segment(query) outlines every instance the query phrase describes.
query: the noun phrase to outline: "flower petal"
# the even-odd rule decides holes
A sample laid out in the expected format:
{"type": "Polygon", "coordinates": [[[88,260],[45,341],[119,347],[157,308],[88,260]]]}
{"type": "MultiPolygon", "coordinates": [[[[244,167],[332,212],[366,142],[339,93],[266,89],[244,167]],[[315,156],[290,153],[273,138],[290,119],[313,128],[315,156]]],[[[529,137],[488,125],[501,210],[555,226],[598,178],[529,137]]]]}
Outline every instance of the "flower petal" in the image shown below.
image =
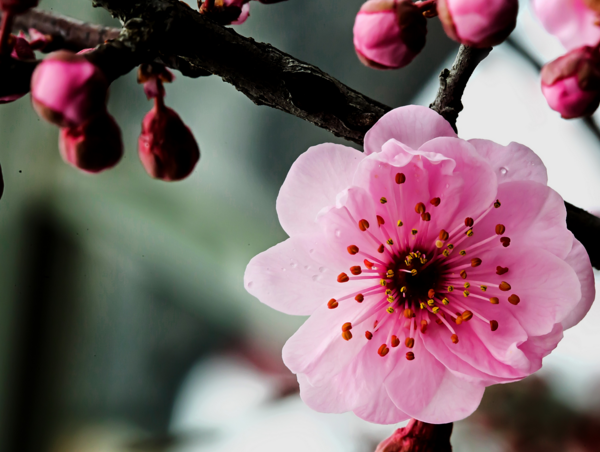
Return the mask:
{"type": "Polygon", "coordinates": [[[444,136],[456,138],[456,134],[450,125],[442,116],[430,109],[422,106],[411,105],[395,109],[385,114],[365,135],[364,146],[366,155],[381,151],[382,145],[391,139],[395,139],[409,146],[414,149],[418,149],[421,145],[434,138],[444,136]]]}
{"type": "Polygon", "coordinates": [[[292,166],[279,192],[276,205],[278,215],[281,225],[288,235],[310,232],[314,229],[317,213],[324,207],[334,205],[336,197],[342,190],[350,186],[356,169],[361,160],[365,157],[363,153],[348,147],[330,143],[326,143],[310,148],[297,159],[292,166]]]}
{"type": "Polygon", "coordinates": [[[531,363],[530,368],[530,374],[540,369],[542,365],[542,359],[551,353],[557,346],[560,341],[563,337],[563,329],[560,323],[557,323],[549,333],[541,336],[532,337],[518,347],[525,353],[531,363]]]}
{"type": "Polygon", "coordinates": [[[489,140],[477,139],[468,140],[476,149],[479,154],[488,161],[496,175],[499,184],[516,180],[529,180],[547,185],[548,176],[546,168],[541,159],[528,147],[518,143],[511,142],[506,147],[489,140]]]}

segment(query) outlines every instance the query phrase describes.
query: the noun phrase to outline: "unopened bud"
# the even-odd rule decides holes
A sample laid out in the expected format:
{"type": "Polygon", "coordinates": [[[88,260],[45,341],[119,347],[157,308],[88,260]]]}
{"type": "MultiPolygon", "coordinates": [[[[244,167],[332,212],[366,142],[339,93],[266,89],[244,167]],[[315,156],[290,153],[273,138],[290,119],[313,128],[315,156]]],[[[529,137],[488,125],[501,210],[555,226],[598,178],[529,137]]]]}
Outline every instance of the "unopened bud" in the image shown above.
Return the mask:
{"type": "Polygon", "coordinates": [[[145,117],[142,124],[142,131],[138,143],[138,150],[140,159],[148,174],[155,178],[167,181],[174,181],[183,179],[191,173],[200,157],[199,148],[190,129],[185,125],[177,113],[168,107],[158,104],[145,117]]]}
{"type": "Polygon", "coordinates": [[[109,114],[105,112],[93,118],[81,126],[73,128],[62,128],[59,137],[59,150],[64,161],[85,172],[96,173],[115,166],[123,155],[123,148],[119,126],[109,114]]]}
{"type": "Polygon", "coordinates": [[[563,118],[568,119],[591,115],[597,109],[600,103],[600,57],[590,46],[585,46],[573,50],[544,66],[541,72],[542,86],[542,91],[550,107],[561,114],[563,118]]]}
{"type": "Polygon", "coordinates": [[[67,51],[59,51],[51,54],[35,68],[31,81],[31,94],[33,105],[38,115],[50,122],[62,127],[77,127],[105,111],[108,86],[107,79],[99,68],[90,62],[83,56],[67,51]]]}
{"type": "Polygon", "coordinates": [[[510,34],[515,27],[518,11],[518,0],[437,0],[437,7],[438,13],[446,34],[454,40],[466,45],[479,48],[494,46],[503,42],[510,34]]]}
{"type": "Polygon", "coordinates": [[[199,12],[204,15],[208,16],[213,20],[223,25],[240,25],[246,21],[250,14],[250,9],[249,0],[215,0],[213,5],[211,7],[210,2],[198,0],[199,12]]]}
{"type": "Polygon", "coordinates": [[[409,0],[368,0],[361,8],[357,15],[354,27],[354,44],[356,52],[361,62],[369,67],[377,69],[395,69],[407,66],[423,48],[425,44],[427,31],[425,18],[420,8],[409,0]]]}
{"type": "Polygon", "coordinates": [[[388,438],[380,443],[374,452],[415,452],[419,451],[428,452],[451,452],[450,438],[452,431],[453,424],[428,424],[411,418],[406,427],[398,429],[388,438]]]}

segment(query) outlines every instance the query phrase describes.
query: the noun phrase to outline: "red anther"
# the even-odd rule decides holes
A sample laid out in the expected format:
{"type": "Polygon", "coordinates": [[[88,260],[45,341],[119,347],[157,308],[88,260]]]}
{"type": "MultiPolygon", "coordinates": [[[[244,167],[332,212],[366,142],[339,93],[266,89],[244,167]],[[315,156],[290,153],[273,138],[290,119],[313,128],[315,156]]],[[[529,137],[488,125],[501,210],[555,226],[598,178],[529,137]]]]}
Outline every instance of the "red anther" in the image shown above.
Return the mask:
{"type": "Polygon", "coordinates": [[[499,286],[499,289],[502,291],[509,291],[511,288],[510,284],[504,281],[502,281],[499,286]]]}
{"type": "Polygon", "coordinates": [[[451,341],[455,344],[459,342],[458,336],[455,334],[454,333],[451,337],[451,341]]]}
{"type": "Polygon", "coordinates": [[[393,348],[397,347],[400,343],[400,341],[397,336],[393,335],[392,334],[391,340],[391,344],[393,348]]]}
{"type": "Polygon", "coordinates": [[[377,215],[376,218],[377,218],[378,226],[380,226],[386,223],[385,222],[385,221],[381,216],[377,215]]]}
{"type": "Polygon", "coordinates": [[[509,296],[508,300],[511,304],[515,305],[519,304],[520,300],[520,299],[517,295],[513,294],[509,296]]]}
{"type": "Polygon", "coordinates": [[[366,259],[364,260],[364,264],[370,271],[374,266],[375,264],[371,262],[366,259]]]}
{"type": "Polygon", "coordinates": [[[511,239],[508,237],[501,237],[500,240],[502,244],[503,247],[508,247],[510,245],[511,239]]]}
{"type": "Polygon", "coordinates": [[[356,295],[355,299],[358,303],[362,303],[364,300],[364,296],[363,294],[360,294],[356,295]]]}
{"type": "Polygon", "coordinates": [[[358,253],[359,252],[359,248],[355,245],[350,245],[352,246],[348,246],[347,249],[349,253],[349,254],[354,255],[358,253]]]}
{"type": "Polygon", "coordinates": [[[354,267],[350,267],[350,270],[353,275],[357,276],[361,274],[362,272],[362,270],[360,266],[352,266],[354,267]]]}
{"type": "Polygon", "coordinates": [[[378,247],[377,251],[380,253],[383,253],[385,249],[384,245],[382,244],[378,247]]]}
{"type": "Polygon", "coordinates": [[[386,355],[389,351],[389,348],[385,345],[387,344],[382,344],[379,348],[378,350],[378,354],[382,357],[386,355]]]}
{"type": "Polygon", "coordinates": [[[348,331],[352,329],[352,325],[351,322],[347,322],[342,325],[342,330],[343,332],[348,331]]]}
{"type": "Polygon", "coordinates": [[[471,266],[473,267],[477,267],[481,265],[482,264],[482,260],[478,258],[473,258],[471,261],[471,266]]]}
{"type": "Polygon", "coordinates": [[[367,340],[371,340],[373,336],[373,334],[369,331],[365,331],[365,336],[367,340]]]}
{"type": "Polygon", "coordinates": [[[490,303],[493,304],[499,304],[499,298],[495,297],[491,297],[490,299],[490,303]]]}
{"type": "Polygon", "coordinates": [[[439,206],[441,201],[439,197],[435,197],[430,200],[430,204],[431,204],[435,207],[439,206]]]}
{"type": "Polygon", "coordinates": [[[332,298],[332,300],[331,298],[327,304],[329,309],[333,309],[337,308],[339,304],[338,304],[337,300],[332,298]]]}
{"type": "Polygon", "coordinates": [[[498,275],[502,275],[508,272],[510,270],[506,267],[497,266],[496,270],[496,274],[498,275]]]}
{"type": "Polygon", "coordinates": [[[471,311],[467,310],[463,312],[461,316],[464,321],[468,321],[469,320],[473,317],[473,313],[471,311]]]}
{"type": "Polygon", "coordinates": [[[443,321],[439,318],[435,318],[437,319],[435,320],[438,325],[443,325],[443,321]]]}
{"type": "Polygon", "coordinates": [[[349,341],[352,337],[352,333],[349,331],[344,331],[342,334],[342,338],[347,341],[349,341]]]}
{"type": "Polygon", "coordinates": [[[406,359],[410,361],[414,360],[415,358],[415,356],[413,352],[407,352],[406,355],[406,359]]]}
{"type": "Polygon", "coordinates": [[[493,205],[494,205],[495,208],[497,208],[501,207],[501,204],[499,200],[496,200],[493,205]]]}
{"type": "Polygon", "coordinates": [[[414,346],[414,338],[409,338],[408,336],[405,340],[405,344],[407,348],[413,348],[414,346]]]}
{"type": "Polygon", "coordinates": [[[467,272],[463,269],[462,271],[461,269],[460,275],[462,279],[466,279],[467,277],[467,272]]]}
{"type": "Polygon", "coordinates": [[[498,322],[496,320],[492,320],[491,319],[490,324],[491,331],[496,331],[498,328],[498,322]]]}
{"type": "Polygon", "coordinates": [[[462,324],[463,320],[463,318],[459,315],[455,318],[454,322],[458,325],[462,324]]]}
{"type": "Polygon", "coordinates": [[[365,231],[369,228],[369,224],[367,220],[363,219],[361,219],[358,223],[359,229],[364,232],[365,231]]]}
{"type": "Polygon", "coordinates": [[[421,202],[420,202],[416,204],[415,208],[415,212],[420,215],[424,213],[425,213],[426,209],[425,204],[421,202]]]}
{"type": "Polygon", "coordinates": [[[428,322],[425,320],[421,320],[421,322],[420,329],[421,333],[425,334],[428,326],[428,322]]]}
{"type": "Polygon", "coordinates": [[[379,321],[378,323],[378,320],[376,320],[373,325],[374,330],[378,325],[379,321]]]}
{"type": "Polygon", "coordinates": [[[402,173],[397,173],[395,176],[395,181],[397,184],[401,184],[405,183],[406,179],[406,176],[402,173]]]}
{"type": "Polygon", "coordinates": [[[497,224],[495,228],[495,231],[497,235],[501,235],[504,234],[505,230],[506,230],[505,226],[501,224],[497,224]]]}
{"type": "Polygon", "coordinates": [[[449,234],[446,230],[442,229],[439,234],[439,239],[443,241],[445,241],[449,238],[449,234]]]}
{"type": "Polygon", "coordinates": [[[430,213],[426,213],[428,212],[421,214],[421,218],[422,220],[427,222],[431,220],[431,216],[430,213]]]}
{"type": "Polygon", "coordinates": [[[349,281],[349,278],[347,274],[345,273],[340,273],[337,278],[337,281],[340,283],[344,283],[349,281]]]}
{"type": "Polygon", "coordinates": [[[404,310],[404,314],[405,318],[409,319],[415,316],[414,312],[409,308],[408,308],[404,310]]]}
{"type": "Polygon", "coordinates": [[[433,299],[435,295],[435,290],[433,289],[429,289],[428,294],[428,298],[433,299]]]}
{"type": "Polygon", "coordinates": [[[466,227],[472,227],[474,223],[474,222],[473,218],[469,217],[467,217],[464,222],[466,227]]]}

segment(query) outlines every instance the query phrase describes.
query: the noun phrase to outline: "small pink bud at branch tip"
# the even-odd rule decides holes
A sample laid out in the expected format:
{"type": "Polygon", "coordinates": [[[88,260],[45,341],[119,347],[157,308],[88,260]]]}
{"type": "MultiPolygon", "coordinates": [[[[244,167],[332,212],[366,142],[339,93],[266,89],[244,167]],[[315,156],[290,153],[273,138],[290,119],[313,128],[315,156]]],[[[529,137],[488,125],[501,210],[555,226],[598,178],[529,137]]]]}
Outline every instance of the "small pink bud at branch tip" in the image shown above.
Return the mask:
{"type": "Polygon", "coordinates": [[[450,442],[450,437],[452,432],[453,424],[429,424],[413,419],[403,428],[397,429],[390,437],[380,443],[374,452],[451,452],[452,448],[450,442]]]}

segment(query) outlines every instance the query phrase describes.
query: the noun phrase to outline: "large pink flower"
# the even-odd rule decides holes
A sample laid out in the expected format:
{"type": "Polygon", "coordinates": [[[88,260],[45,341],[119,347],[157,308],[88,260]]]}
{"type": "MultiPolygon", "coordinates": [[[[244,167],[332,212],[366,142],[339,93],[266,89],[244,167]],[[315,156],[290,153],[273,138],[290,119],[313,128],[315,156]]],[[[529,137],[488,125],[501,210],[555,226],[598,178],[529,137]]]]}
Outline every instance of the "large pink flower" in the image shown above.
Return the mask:
{"type": "Polygon", "coordinates": [[[464,418],[478,408],[485,386],[519,380],[541,368],[541,361],[561,340],[564,329],[579,323],[594,299],[593,273],[586,251],[566,228],[566,212],[562,198],[547,186],[546,168],[529,148],[515,143],[504,146],[485,140],[461,141],[443,118],[425,107],[407,106],[388,113],[365,136],[365,153],[333,143],[312,147],[294,163],[276,201],[280,222],[290,238],[252,259],[245,273],[245,288],[267,305],[289,314],[311,316],[286,344],[283,353],[285,363],[299,378],[302,399],[315,410],[326,412],[354,411],[360,417],[375,423],[395,423],[411,417],[430,423],[446,423],[464,418]]]}
{"type": "Polygon", "coordinates": [[[600,35],[599,18],[598,14],[586,6],[584,0],[532,0],[533,9],[547,31],[558,38],[566,49],[570,50],[587,45],[592,47],[600,42],[600,35]]]}

